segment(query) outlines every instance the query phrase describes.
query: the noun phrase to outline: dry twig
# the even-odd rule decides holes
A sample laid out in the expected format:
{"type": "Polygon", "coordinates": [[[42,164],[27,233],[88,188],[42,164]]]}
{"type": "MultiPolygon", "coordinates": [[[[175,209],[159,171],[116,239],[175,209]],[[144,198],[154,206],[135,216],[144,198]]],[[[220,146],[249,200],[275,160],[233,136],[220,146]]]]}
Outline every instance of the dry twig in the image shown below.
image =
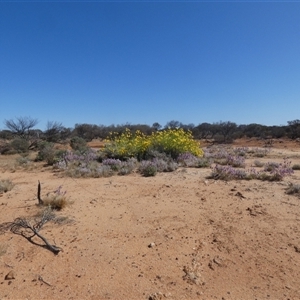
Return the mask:
{"type": "Polygon", "coordinates": [[[32,239],[35,236],[39,237],[46,245],[44,246],[55,254],[58,254],[62,249],[54,245],[51,245],[44,236],[42,236],[39,232],[42,228],[44,224],[55,219],[55,215],[52,211],[51,208],[47,208],[40,219],[35,219],[33,222],[28,219],[21,217],[17,218],[12,222],[7,222],[0,225],[0,231],[10,230],[13,233],[21,235],[31,242],[31,243],[36,244],[32,239]]]}

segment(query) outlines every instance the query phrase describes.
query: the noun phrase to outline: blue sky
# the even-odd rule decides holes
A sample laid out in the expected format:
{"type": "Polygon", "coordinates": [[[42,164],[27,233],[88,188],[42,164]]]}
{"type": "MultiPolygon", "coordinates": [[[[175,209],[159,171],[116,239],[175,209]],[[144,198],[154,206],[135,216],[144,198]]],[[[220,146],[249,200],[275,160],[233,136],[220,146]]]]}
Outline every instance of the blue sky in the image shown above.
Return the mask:
{"type": "Polygon", "coordinates": [[[1,1],[0,7],[0,128],[4,129],[3,120],[22,116],[30,116],[39,120],[38,128],[44,129],[47,121],[57,121],[70,128],[77,123],[102,124],[146,124],[151,125],[155,122],[165,125],[168,121],[176,120],[185,124],[206,122],[231,121],[240,124],[258,123],[268,125],[286,125],[287,121],[300,118],[300,2],[190,1],[95,1],[91,2],[75,1],[28,2],[22,1],[10,2],[1,1]]]}

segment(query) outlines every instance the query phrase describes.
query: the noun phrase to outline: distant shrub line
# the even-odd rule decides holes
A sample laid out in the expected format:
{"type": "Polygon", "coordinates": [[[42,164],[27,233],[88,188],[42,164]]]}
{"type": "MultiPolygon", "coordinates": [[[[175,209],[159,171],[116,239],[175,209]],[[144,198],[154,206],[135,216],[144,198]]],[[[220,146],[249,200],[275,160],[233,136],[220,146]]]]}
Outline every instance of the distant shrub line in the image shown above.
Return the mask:
{"type": "MultiPolygon", "coordinates": [[[[198,141],[194,140],[192,132],[179,128],[156,131],[147,135],[138,130],[134,132],[128,129],[121,133],[117,132],[110,133],[102,148],[98,150],[89,148],[85,140],[79,137],[71,139],[70,144],[72,150],[59,150],[53,142],[43,142],[38,144],[39,151],[35,161],[44,161],[69,177],[108,177],[114,175],[126,175],[136,171],[146,177],[153,176],[161,172],[171,172],[181,167],[207,168],[211,166],[211,178],[218,180],[242,179],[246,180],[255,179],[273,181],[282,179],[292,174],[294,170],[299,170],[299,165],[293,165],[285,159],[282,163],[271,162],[265,163],[255,160],[252,168],[246,170],[246,159],[250,157],[263,157],[269,154],[270,148],[229,147],[225,145],[211,146],[202,150],[198,141]]],[[[18,159],[18,165],[25,167],[29,165],[31,160],[24,156],[18,159]]]]}

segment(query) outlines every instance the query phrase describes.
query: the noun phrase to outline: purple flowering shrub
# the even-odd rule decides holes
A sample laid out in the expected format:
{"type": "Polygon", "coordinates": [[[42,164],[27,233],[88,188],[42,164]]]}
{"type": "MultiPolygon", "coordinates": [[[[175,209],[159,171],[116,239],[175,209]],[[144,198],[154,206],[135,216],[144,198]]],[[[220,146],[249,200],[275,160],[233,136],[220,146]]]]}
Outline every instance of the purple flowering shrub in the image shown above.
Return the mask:
{"type": "Polygon", "coordinates": [[[198,158],[194,155],[188,152],[184,152],[186,153],[179,154],[178,159],[177,157],[177,162],[182,166],[189,167],[193,167],[197,164],[198,158]]]}
{"type": "Polygon", "coordinates": [[[180,166],[187,167],[196,167],[200,168],[205,167],[209,167],[211,163],[211,159],[210,159],[203,157],[197,157],[192,154],[188,152],[184,153],[183,153],[178,156],[177,161],[178,162],[180,166]]]}
{"type": "Polygon", "coordinates": [[[79,178],[80,177],[84,177],[86,178],[91,177],[95,178],[102,177],[107,177],[111,176],[117,172],[121,175],[131,174],[137,165],[137,161],[135,158],[131,158],[126,161],[122,161],[118,159],[106,158],[102,160],[102,163],[99,162],[99,157],[96,152],[91,150],[84,153],[79,154],[75,152],[69,151],[65,154],[61,160],[53,166],[57,169],[63,170],[67,176],[79,178]]]}
{"type": "Polygon", "coordinates": [[[110,166],[110,168],[114,171],[119,171],[122,166],[122,164],[121,160],[117,159],[109,158],[102,160],[102,164],[105,165],[110,166]]]}
{"type": "Polygon", "coordinates": [[[156,167],[158,172],[170,172],[174,171],[178,168],[178,164],[172,159],[165,160],[165,159],[158,158],[154,158],[152,161],[156,167]]]}
{"type": "Polygon", "coordinates": [[[266,156],[270,153],[271,149],[269,148],[250,148],[248,151],[248,153],[255,157],[261,158],[266,156]]]}
{"type": "Polygon", "coordinates": [[[237,169],[231,166],[224,166],[216,164],[212,169],[212,172],[210,177],[214,179],[223,180],[243,179],[246,179],[247,175],[246,171],[244,170],[237,169]]]}
{"type": "Polygon", "coordinates": [[[245,166],[245,152],[247,148],[236,148],[238,149],[235,153],[235,150],[227,147],[212,147],[210,148],[204,149],[204,157],[211,160],[212,161],[217,164],[222,165],[229,165],[235,167],[239,167],[244,168],[245,166]],[[239,154],[243,153],[243,155],[239,154]]]}
{"type": "Polygon", "coordinates": [[[157,168],[156,164],[152,161],[143,160],[145,161],[141,161],[138,169],[141,174],[146,177],[155,176],[157,173],[157,168]]]}
{"type": "Polygon", "coordinates": [[[131,173],[136,169],[138,162],[139,161],[135,158],[130,158],[126,161],[123,161],[119,170],[118,171],[118,175],[127,175],[131,173]]]}
{"type": "Polygon", "coordinates": [[[246,156],[249,151],[249,148],[247,147],[236,147],[238,148],[234,148],[233,151],[235,154],[235,155],[240,156],[246,156]]]}
{"type": "Polygon", "coordinates": [[[278,168],[280,165],[279,163],[275,162],[267,162],[264,166],[264,171],[271,172],[278,168]]]}
{"type": "Polygon", "coordinates": [[[237,179],[255,179],[273,181],[282,181],[285,176],[289,176],[294,173],[291,167],[291,162],[284,159],[283,163],[278,164],[274,163],[269,163],[268,166],[272,166],[272,168],[266,167],[262,171],[258,171],[253,168],[245,170],[236,169],[229,165],[225,166],[220,165],[216,164],[212,169],[211,178],[216,179],[228,180],[237,179]]]}
{"type": "Polygon", "coordinates": [[[99,163],[95,162],[87,166],[79,166],[74,168],[70,168],[65,171],[65,174],[71,177],[75,177],[77,178],[81,177],[90,178],[108,177],[112,176],[114,172],[113,171],[110,166],[104,165],[100,165],[99,163]]]}
{"type": "Polygon", "coordinates": [[[291,166],[291,162],[286,159],[284,159],[282,163],[276,163],[270,162],[272,163],[267,163],[264,169],[264,171],[260,172],[260,178],[258,178],[262,180],[277,181],[281,181],[285,176],[289,176],[293,174],[294,172],[291,166]]]}
{"type": "Polygon", "coordinates": [[[72,151],[68,151],[62,158],[59,162],[58,162],[53,166],[57,169],[63,170],[67,176],[74,177],[93,177],[95,178],[112,176],[113,172],[110,166],[106,165],[101,165],[97,162],[98,156],[96,152],[92,150],[84,152],[79,154],[72,151]]]}
{"type": "Polygon", "coordinates": [[[254,166],[257,167],[263,167],[265,164],[259,160],[254,160],[254,166]]]}
{"type": "Polygon", "coordinates": [[[118,159],[107,158],[109,159],[104,159],[102,162],[103,166],[108,166],[110,167],[112,171],[117,171],[119,175],[126,175],[132,173],[137,166],[137,162],[138,162],[136,158],[130,158],[125,161],[122,161],[118,159]]]}
{"type": "Polygon", "coordinates": [[[141,161],[138,169],[140,173],[144,175],[145,176],[155,176],[157,172],[170,172],[174,171],[178,168],[178,164],[172,159],[164,160],[166,159],[158,158],[154,158],[151,160],[145,160],[141,161]]]}

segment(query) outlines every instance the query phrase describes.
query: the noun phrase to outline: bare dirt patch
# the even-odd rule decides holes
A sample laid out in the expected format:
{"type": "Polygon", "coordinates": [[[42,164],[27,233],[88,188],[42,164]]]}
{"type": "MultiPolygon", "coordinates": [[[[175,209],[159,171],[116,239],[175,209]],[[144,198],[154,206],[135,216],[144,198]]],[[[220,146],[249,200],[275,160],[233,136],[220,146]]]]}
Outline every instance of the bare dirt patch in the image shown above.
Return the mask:
{"type": "MultiPolygon", "coordinates": [[[[38,212],[36,192],[39,179],[42,185],[42,195],[53,191],[62,185],[72,203],[56,214],[74,221],[57,224],[48,222],[41,231],[50,243],[62,249],[56,256],[37,240],[38,245],[31,243],[23,237],[7,231],[0,235],[0,248],[6,250],[0,252],[0,299],[300,299],[300,233],[299,229],[300,213],[300,198],[284,193],[289,183],[299,183],[300,170],[281,182],[245,181],[217,181],[207,178],[211,169],[182,168],[172,173],[160,173],[154,177],[145,178],[137,174],[94,179],[82,179],[62,178],[41,163],[28,170],[7,167],[14,162],[11,157],[0,156],[0,179],[10,179],[15,185],[11,191],[0,195],[1,223],[10,222],[21,216],[33,216],[38,212]]],[[[259,160],[266,161],[280,161],[285,156],[295,164],[300,162],[300,146],[296,143],[285,145],[276,142],[269,155],[259,160]]],[[[244,140],[243,145],[240,141],[236,146],[264,146],[252,141],[248,143],[244,140]]],[[[249,166],[254,163],[254,158],[246,160],[249,166]]]]}

